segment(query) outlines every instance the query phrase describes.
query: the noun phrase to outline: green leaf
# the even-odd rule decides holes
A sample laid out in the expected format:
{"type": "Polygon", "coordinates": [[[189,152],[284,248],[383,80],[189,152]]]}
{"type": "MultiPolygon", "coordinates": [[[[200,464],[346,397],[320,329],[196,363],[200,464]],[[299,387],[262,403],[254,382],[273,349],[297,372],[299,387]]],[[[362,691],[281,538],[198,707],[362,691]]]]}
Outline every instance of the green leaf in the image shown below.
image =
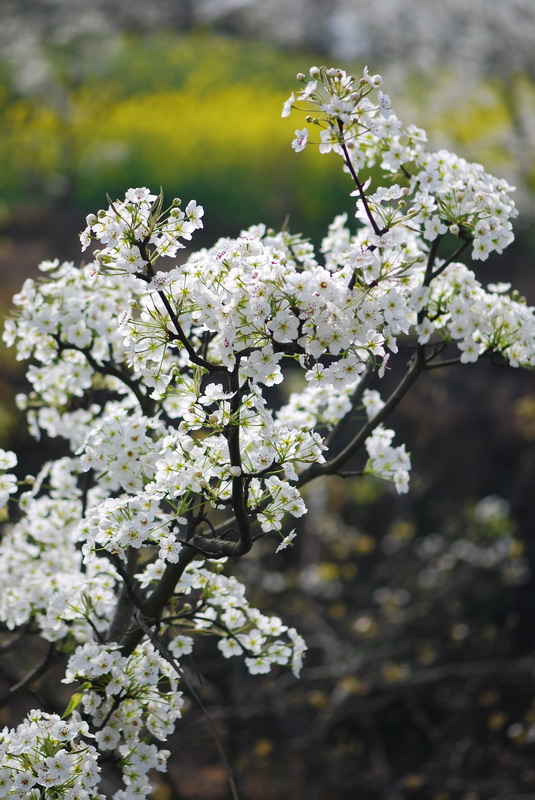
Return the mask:
{"type": "Polygon", "coordinates": [[[62,720],[63,719],[69,716],[77,707],[80,703],[84,695],[84,692],[79,692],[74,694],[73,694],[69,702],[67,707],[62,716],[62,720]]]}

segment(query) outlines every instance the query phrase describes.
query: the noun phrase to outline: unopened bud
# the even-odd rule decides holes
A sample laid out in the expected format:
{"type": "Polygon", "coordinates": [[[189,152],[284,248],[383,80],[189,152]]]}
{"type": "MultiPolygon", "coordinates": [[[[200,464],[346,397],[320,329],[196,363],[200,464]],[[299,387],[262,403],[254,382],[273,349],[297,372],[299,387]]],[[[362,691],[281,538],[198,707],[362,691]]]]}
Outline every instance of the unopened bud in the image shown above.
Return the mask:
{"type": "Polygon", "coordinates": [[[296,76],[297,81],[301,82],[305,81],[306,77],[303,72],[299,72],[296,76]]]}
{"type": "Polygon", "coordinates": [[[19,410],[26,410],[28,407],[28,398],[26,394],[20,393],[15,396],[15,401],[16,405],[19,410]]]}

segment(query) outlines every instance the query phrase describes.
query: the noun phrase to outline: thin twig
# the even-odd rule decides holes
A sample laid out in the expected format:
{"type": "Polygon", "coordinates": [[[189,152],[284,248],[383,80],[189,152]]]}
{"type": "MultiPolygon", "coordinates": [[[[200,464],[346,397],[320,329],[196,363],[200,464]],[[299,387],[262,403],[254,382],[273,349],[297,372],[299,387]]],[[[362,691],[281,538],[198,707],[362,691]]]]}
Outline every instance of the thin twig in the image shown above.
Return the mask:
{"type": "Polygon", "coordinates": [[[431,278],[432,279],[436,278],[439,275],[464,251],[470,242],[471,241],[467,239],[447,258],[445,262],[432,273],[431,278]]]}
{"type": "Polygon", "coordinates": [[[45,673],[51,666],[53,656],[55,652],[54,643],[50,643],[48,650],[44,658],[38,666],[21,679],[2,695],[0,695],[0,708],[8,705],[14,698],[20,694],[35,681],[45,673]]]}
{"type": "Polygon", "coordinates": [[[374,218],[370,208],[362,185],[354,168],[346,145],[344,140],[343,129],[343,124],[341,120],[338,120],[338,124],[341,137],[340,145],[344,154],[344,160],[358,190],[360,199],[362,201],[366,214],[375,234],[380,236],[387,232],[388,228],[380,229],[374,218]]]}
{"type": "Polygon", "coordinates": [[[430,361],[426,362],[426,364],[424,368],[426,371],[443,367],[451,366],[456,365],[462,363],[460,356],[459,358],[453,358],[436,362],[430,361]]]}

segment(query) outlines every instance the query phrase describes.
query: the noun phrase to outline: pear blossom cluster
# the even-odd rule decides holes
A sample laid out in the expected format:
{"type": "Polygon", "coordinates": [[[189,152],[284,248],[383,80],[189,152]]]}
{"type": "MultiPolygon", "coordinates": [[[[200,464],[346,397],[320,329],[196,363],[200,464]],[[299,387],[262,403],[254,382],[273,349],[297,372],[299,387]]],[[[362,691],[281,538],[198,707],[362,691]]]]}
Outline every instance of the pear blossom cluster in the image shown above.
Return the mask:
{"type": "Polygon", "coordinates": [[[434,335],[454,341],[461,352],[460,360],[464,363],[477,361],[480,355],[499,351],[511,366],[535,366],[535,319],[533,308],[508,293],[511,284],[491,284],[485,291],[472,271],[462,264],[454,263],[445,269],[429,288],[426,310],[427,314],[418,327],[419,341],[425,343],[434,335]]]}
{"type": "Polygon", "coordinates": [[[17,462],[17,457],[15,453],[0,448],[0,508],[4,507],[8,500],[10,495],[17,491],[17,480],[14,474],[6,471],[16,466],[17,462]]]}
{"type": "Polygon", "coordinates": [[[203,208],[191,200],[183,212],[180,207],[181,202],[178,198],[174,200],[171,207],[163,217],[160,214],[162,201],[161,196],[152,194],[147,188],[129,189],[123,201],[109,204],[109,209],[87,216],[86,227],[80,236],[83,250],[88,247],[92,239],[96,239],[106,247],[94,254],[96,263],[104,272],[119,274],[142,274],[147,264],[154,264],[160,256],[175,257],[178,250],[185,247],[181,240],[190,240],[194,231],[202,226],[203,208]],[[150,253],[145,249],[144,244],[150,248],[150,253]]]}
{"type": "Polygon", "coordinates": [[[63,459],[45,465],[29,490],[20,497],[20,505],[24,513],[18,523],[5,531],[0,542],[0,560],[2,587],[0,595],[0,617],[7,628],[13,630],[32,621],[38,626],[41,636],[49,642],[60,641],[68,635],[81,642],[93,637],[95,631],[103,631],[108,627],[116,601],[117,575],[112,565],[104,560],[81,569],[80,543],[76,532],[82,513],[81,493],[76,484],[80,470],[73,469],[72,459],[63,459]],[[45,480],[49,487],[49,494],[42,493],[41,488],[45,480]]]}
{"type": "MultiPolygon", "coordinates": [[[[251,674],[267,673],[276,665],[289,665],[297,678],[301,671],[306,644],[296,630],[283,624],[280,618],[263,614],[249,604],[245,595],[245,587],[232,576],[228,577],[222,573],[221,568],[210,568],[208,564],[198,561],[188,566],[178,584],[176,591],[191,599],[187,613],[169,628],[170,641],[169,648],[177,660],[193,651],[195,631],[218,637],[218,648],[225,658],[242,655],[251,674]]],[[[160,577],[164,566],[162,558],[152,563],[138,576],[141,585],[147,585],[160,577]]]]}
{"type": "MultiPolygon", "coordinates": [[[[266,674],[276,665],[290,665],[295,675],[299,675],[306,646],[296,630],[283,624],[280,618],[262,614],[247,603],[244,586],[235,579],[203,566],[202,561],[190,565],[176,588],[178,594],[193,598],[186,614],[177,616],[173,623],[166,625],[166,658],[147,640],[128,656],[122,655],[119,644],[100,644],[90,641],[78,646],[67,664],[64,683],[82,682],[85,690],[79,697],[80,706],[91,723],[97,746],[103,751],[113,751],[118,754],[126,790],[117,792],[114,797],[119,800],[130,796],[129,792],[150,793],[148,773],[152,769],[163,771],[170,753],[166,750],[159,750],[149,741],[150,736],[164,742],[173,732],[176,722],[181,716],[184,702],[183,693],[178,687],[183,674],[181,659],[193,652],[195,632],[218,637],[218,647],[224,658],[242,655],[251,674],[266,674]]],[[[161,578],[162,560],[156,560],[139,575],[140,585],[146,585],[161,578]]]]}
{"type": "MultiPolygon", "coordinates": [[[[182,662],[201,637],[213,636],[223,658],[241,657],[252,675],[288,667],[298,677],[307,645],[293,627],[250,606],[245,587],[230,574],[234,558],[247,555],[258,538],[271,537],[279,554],[298,541],[299,521],[307,511],[301,488],[318,475],[372,475],[402,494],[409,490],[411,454],[384,422],[422,370],[489,357],[516,367],[535,366],[534,311],[506,284],[483,285],[459,259],[463,252],[477,262],[509,245],[515,209],[507,184],[452,154],[427,152],[425,132],[397,120],[379,77],[365,70],[360,81],[339,70],[313,68],[303,90],[286,101],[283,116],[304,105],[309,127],[298,130],[292,146],[296,152],[314,144],[342,158],[355,202],[355,229],[344,214],[336,216],[318,250],[303,237],[257,225],[177,260],[177,253],[202,225],[203,209],[194,201],[164,208],[163,196],[141,186],[89,217],[81,239],[84,250],[94,241],[100,248],[82,268],[56,260],[41,263],[42,280],[27,279],[14,299],[16,312],[6,323],[3,339],[28,366],[28,391],[17,398],[33,436],[63,439],[70,452],[22,480],[19,517],[0,540],[0,623],[10,632],[25,626],[68,655],[65,683],[78,683],[62,739],[39,711],[17,732],[2,733],[7,761],[4,796],[19,796],[9,782],[18,763],[36,799],[48,779],[58,798],[97,797],[97,750],[118,763],[125,782],[114,800],[149,797],[153,771],[164,770],[169,753],[161,747],[181,716],[188,683],[182,662]],[[390,395],[377,389],[398,356],[406,373],[390,395]],[[382,175],[377,185],[359,175],[372,167],[382,175]],[[95,744],[83,744],[91,729],[95,744]]],[[[15,455],[0,449],[0,505],[18,490],[15,455]]]]}
{"type": "Polygon", "coordinates": [[[39,710],[31,710],[23,722],[14,729],[3,728],[0,732],[0,797],[15,800],[38,800],[45,797],[60,797],[66,800],[105,800],[105,795],[98,793],[100,770],[98,763],[98,752],[88,725],[75,711],[68,720],[39,710]]]}
{"type": "Polygon", "coordinates": [[[151,789],[148,774],[150,770],[164,771],[170,753],[147,741],[148,736],[163,741],[173,732],[176,720],[182,715],[183,695],[178,689],[178,674],[170,663],[159,655],[150,642],[145,642],[128,657],[121,655],[118,645],[101,645],[91,641],[76,648],[67,665],[64,683],[70,683],[76,680],[83,682],[85,689],[79,699],[83,710],[95,731],[95,742],[101,751],[116,751],[126,789],[115,793],[116,800],[132,796],[146,796],[151,789]]]}
{"type": "MultiPolygon", "coordinates": [[[[334,273],[316,263],[311,248],[303,249],[301,239],[284,234],[275,235],[267,233],[264,226],[257,226],[242,233],[237,240],[220,239],[212,248],[193,254],[183,266],[175,267],[165,275],[166,291],[174,300],[173,305],[181,327],[199,348],[203,337],[208,340],[207,359],[215,365],[231,369],[239,360],[241,376],[253,384],[273,385],[282,382],[282,365],[290,359],[307,368],[307,379],[312,379],[320,369],[325,383],[341,387],[361,372],[368,359],[378,363],[385,355],[384,336],[372,330],[365,317],[359,315],[362,298],[349,287],[349,273],[339,270],[334,273]],[[327,353],[338,357],[332,365],[325,366],[319,361],[327,353]]],[[[161,384],[169,379],[162,351],[170,324],[163,299],[145,296],[144,305],[151,304],[125,324],[127,342],[135,368],[159,370],[161,384]],[[160,348],[155,352],[147,346],[148,331],[152,339],[160,340],[160,348]]]]}
{"type": "MultiPolygon", "coordinates": [[[[395,431],[386,428],[382,425],[378,425],[366,441],[366,448],[369,457],[366,463],[364,472],[393,482],[398,493],[404,493],[408,492],[411,463],[411,458],[404,444],[393,446],[392,442],[395,436],[395,431]]],[[[383,407],[384,403],[378,391],[366,389],[363,394],[362,402],[368,419],[373,420],[383,407]]]]}
{"type": "MultiPolygon", "coordinates": [[[[427,138],[425,132],[414,126],[404,126],[392,109],[390,97],[382,91],[383,81],[381,75],[370,75],[366,69],[359,80],[340,69],[311,67],[308,81],[303,73],[296,76],[305,86],[297,95],[293,92],[284,105],[282,115],[287,117],[294,108],[306,111],[308,121],[319,131],[319,152],[324,153],[334,152],[346,159],[345,169],[357,173],[364,167],[379,165],[386,175],[404,175],[407,185],[393,182],[387,187],[379,187],[366,198],[360,182],[354,193],[357,197],[357,218],[370,221],[373,215],[373,229],[377,237],[387,233],[393,226],[411,220],[411,228],[419,231],[424,240],[431,242],[446,232],[472,242],[472,259],[485,260],[492,251],[500,253],[513,239],[511,220],[518,215],[510,194],[514,189],[505,181],[488,174],[480,164],[471,163],[445,150],[433,154],[424,148],[427,138]]],[[[292,147],[299,153],[311,140],[308,128],[298,129],[292,147]]]]}

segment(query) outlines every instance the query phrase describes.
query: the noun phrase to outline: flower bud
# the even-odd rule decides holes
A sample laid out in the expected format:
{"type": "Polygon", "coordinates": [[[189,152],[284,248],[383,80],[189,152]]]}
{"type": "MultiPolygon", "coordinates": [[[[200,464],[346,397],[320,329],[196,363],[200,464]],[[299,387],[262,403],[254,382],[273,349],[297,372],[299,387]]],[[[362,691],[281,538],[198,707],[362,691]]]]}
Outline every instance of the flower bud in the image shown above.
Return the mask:
{"type": "Polygon", "coordinates": [[[19,410],[26,410],[28,407],[28,396],[22,393],[20,393],[15,396],[15,401],[16,405],[19,410]]]}

